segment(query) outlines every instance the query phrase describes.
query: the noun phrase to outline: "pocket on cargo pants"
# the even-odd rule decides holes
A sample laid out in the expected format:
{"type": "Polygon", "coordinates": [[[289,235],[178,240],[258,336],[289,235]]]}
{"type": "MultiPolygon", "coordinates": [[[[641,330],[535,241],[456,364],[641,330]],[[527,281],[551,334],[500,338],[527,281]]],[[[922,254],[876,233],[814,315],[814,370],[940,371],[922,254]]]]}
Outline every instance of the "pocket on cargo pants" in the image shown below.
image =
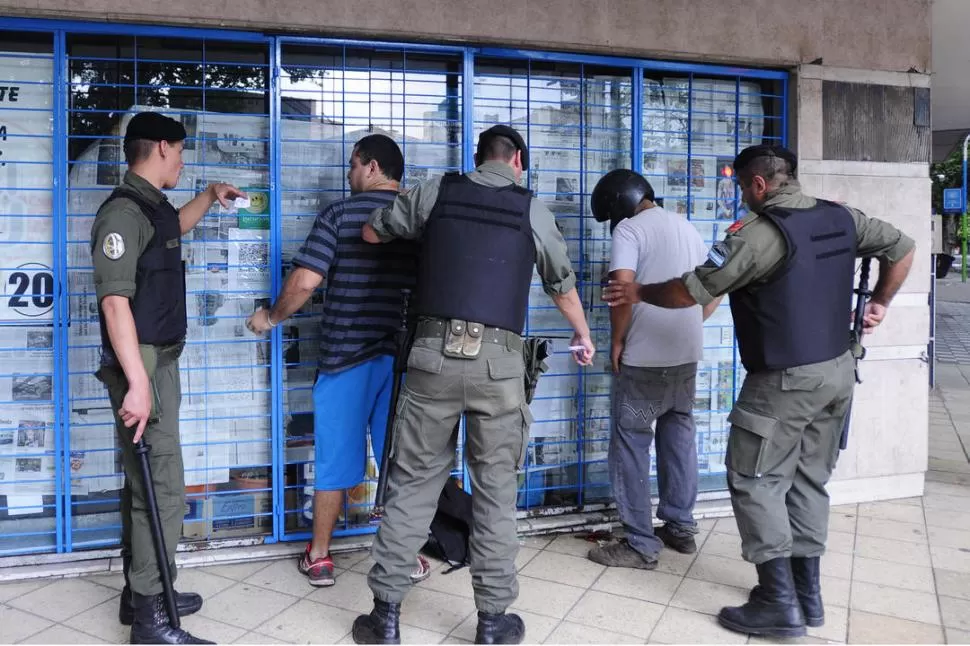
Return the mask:
{"type": "Polygon", "coordinates": [[[736,405],[728,417],[731,427],[728,442],[728,451],[727,468],[743,476],[759,478],[763,476],[766,469],[771,466],[771,451],[772,441],[779,424],[777,419],[750,411],[736,405]]]}

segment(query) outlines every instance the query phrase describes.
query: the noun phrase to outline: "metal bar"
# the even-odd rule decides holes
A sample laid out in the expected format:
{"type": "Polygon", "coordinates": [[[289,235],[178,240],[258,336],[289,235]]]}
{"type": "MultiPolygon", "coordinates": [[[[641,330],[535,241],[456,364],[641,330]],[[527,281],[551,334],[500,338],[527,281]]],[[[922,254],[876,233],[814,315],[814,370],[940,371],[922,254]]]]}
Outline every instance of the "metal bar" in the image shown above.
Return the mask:
{"type": "Polygon", "coordinates": [[[464,48],[463,54],[462,101],[462,172],[471,172],[474,168],[474,144],[473,140],[474,130],[474,90],[475,68],[475,56],[473,48],[464,48]]]}
{"type": "MultiPolygon", "coordinates": [[[[578,78],[579,104],[579,190],[580,194],[579,225],[579,258],[580,280],[587,284],[580,286],[580,299],[583,291],[587,292],[589,299],[586,309],[592,316],[592,300],[590,284],[587,273],[588,265],[585,253],[585,223],[586,219],[585,200],[581,198],[585,193],[585,177],[587,169],[586,150],[586,134],[584,126],[586,122],[585,105],[587,84],[584,64],[580,64],[578,78]]],[[[578,463],[577,504],[582,507],[585,500],[586,478],[586,410],[586,389],[585,369],[577,364],[575,368],[577,372],[577,417],[578,463]]]]}
{"type": "Polygon", "coordinates": [[[703,64],[686,63],[599,55],[573,54],[567,53],[508,48],[476,47],[477,55],[498,58],[510,58],[554,62],[575,63],[610,66],[628,66],[666,72],[695,73],[718,76],[744,76],[752,78],[775,79],[788,78],[788,73],[784,71],[703,64]]]}
{"type": "MultiPolygon", "coordinates": [[[[279,293],[282,270],[282,221],[283,217],[281,188],[282,180],[282,112],[280,79],[281,65],[281,44],[279,39],[274,39],[269,48],[270,66],[270,96],[269,113],[270,125],[270,221],[271,225],[270,238],[271,291],[274,295],[279,293]]],[[[283,401],[284,395],[281,329],[276,327],[271,337],[271,398],[272,478],[273,540],[281,540],[285,527],[285,430],[283,426],[283,401]]]]}
{"type": "Polygon", "coordinates": [[[643,174],[643,119],[644,72],[639,69],[633,69],[631,73],[632,84],[631,97],[631,144],[632,170],[638,173],[643,174]]]}
{"type": "Polygon", "coordinates": [[[961,282],[965,283],[967,280],[967,259],[968,209],[967,198],[968,194],[967,185],[967,167],[968,163],[967,158],[967,146],[970,141],[970,133],[964,139],[962,149],[962,184],[961,191],[962,195],[961,216],[961,282]]]}
{"type": "Polygon", "coordinates": [[[55,284],[54,315],[55,385],[55,449],[61,457],[61,466],[55,465],[57,552],[71,552],[71,542],[70,418],[69,331],[70,316],[69,300],[69,279],[67,267],[66,223],[67,203],[67,148],[69,140],[67,118],[68,94],[67,88],[68,66],[66,55],[66,34],[61,30],[54,32],[53,89],[53,198],[52,207],[54,243],[53,251],[55,284]]]}
{"type": "Polygon", "coordinates": [[[326,38],[321,37],[280,36],[276,39],[283,44],[296,44],[347,47],[359,47],[363,49],[374,50],[388,49],[394,51],[424,51],[430,53],[460,53],[467,49],[463,46],[456,46],[383,41],[371,41],[355,39],[326,38]]]}
{"type": "Polygon", "coordinates": [[[693,168],[692,164],[693,116],[692,110],[694,101],[693,90],[693,83],[694,75],[690,74],[687,80],[687,139],[686,146],[687,150],[686,181],[686,194],[687,210],[686,215],[688,220],[693,220],[692,185],[693,168]]]}

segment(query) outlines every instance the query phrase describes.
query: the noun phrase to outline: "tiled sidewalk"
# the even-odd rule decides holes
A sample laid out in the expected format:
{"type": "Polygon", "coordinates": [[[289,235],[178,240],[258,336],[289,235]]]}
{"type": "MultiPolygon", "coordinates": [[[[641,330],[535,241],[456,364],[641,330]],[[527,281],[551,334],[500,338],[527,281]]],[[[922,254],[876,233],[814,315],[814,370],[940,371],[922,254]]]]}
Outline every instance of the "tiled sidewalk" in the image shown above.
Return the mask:
{"type": "MultiPolygon", "coordinates": [[[[964,446],[970,430],[970,389],[943,386],[931,396],[931,466],[924,498],[833,508],[830,521],[829,553],[822,560],[826,626],[810,630],[808,642],[893,643],[970,643],[970,466],[964,446]]],[[[524,539],[519,557],[520,595],[514,608],[525,617],[528,643],[746,643],[749,638],[721,629],[713,616],[722,605],[742,603],[755,580],[755,569],[740,559],[739,539],[733,518],[702,522],[698,555],[687,556],[664,550],[657,572],[608,569],[583,558],[591,544],[572,535],[524,539]]],[[[349,633],[354,617],[372,605],[365,575],[371,562],[366,552],[337,555],[338,576],[335,588],[314,590],[297,571],[295,559],[180,570],[179,588],[199,592],[207,599],[200,614],[183,619],[186,629],[219,643],[352,643],[349,633]]],[[[0,643],[124,643],[128,632],[116,621],[121,575],[113,574],[80,578],[0,584],[0,643]]],[[[475,611],[467,568],[445,575],[441,566],[409,595],[403,611],[402,638],[407,643],[466,643],[474,639],[475,611]]]]}

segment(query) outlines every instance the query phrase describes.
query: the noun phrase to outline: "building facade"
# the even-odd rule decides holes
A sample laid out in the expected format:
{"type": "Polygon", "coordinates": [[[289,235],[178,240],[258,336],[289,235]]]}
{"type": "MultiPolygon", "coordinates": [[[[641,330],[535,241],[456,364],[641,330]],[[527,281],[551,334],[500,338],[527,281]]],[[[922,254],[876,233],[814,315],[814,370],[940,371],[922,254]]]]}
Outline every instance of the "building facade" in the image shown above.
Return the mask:
{"type": "MultiPolygon", "coordinates": [[[[406,160],[405,186],[448,171],[470,169],[477,134],[494,123],[510,123],[526,136],[532,159],[527,184],[552,209],[568,244],[599,352],[595,367],[577,371],[566,351],[568,327],[535,283],[527,334],[556,338],[556,349],[532,406],[535,419],[519,500],[522,521],[600,513],[610,504],[605,461],[609,427],[609,316],[598,295],[609,257],[609,231],[589,214],[589,194],[600,175],[619,166],[644,172],[669,210],[684,214],[711,243],[743,212],[729,169],[736,151],[755,143],[784,143],[799,153],[799,177],[808,193],[852,204],[901,228],[918,242],[917,260],[883,327],[871,338],[853,411],[851,438],[830,488],[835,503],[921,495],[926,464],[930,261],[929,1],[635,2],[410,2],[385,12],[338,2],[241,2],[221,16],[218,3],[167,2],[165,16],[146,0],[0,2],[0,406],[0,557],[88,551],[118,544],[121,475],[107,394],[93,376],[98,360],[98,325],[88,246],[94,212],[125,171],[119,142],[131,113],[150,108],[181,120],[189,133],[182,178],[169,197],[178,206],[211,181],[230,181],[255,197],[245,211],[214,209],[184,241],[190,332],[182,363],[181,426],[188,492],[184,539],[207,545],[303,540],[309,533],[313,471],[312,399],[321,295],[266,340],[250,335],[242,323],[251,310],[275,294],[317,211],[347,194],[345,175],[353,142],[369,132],[386,132],[401,144],[406,160]]],[[[728,414],[743,377],[726,303],[707,323],[696,407],[703,514],[728,509],[724,467],[728,414]]],[[[375,482],[350,490],[340,531],[344,535],[371,533],[367,517],[375,482]]]]}

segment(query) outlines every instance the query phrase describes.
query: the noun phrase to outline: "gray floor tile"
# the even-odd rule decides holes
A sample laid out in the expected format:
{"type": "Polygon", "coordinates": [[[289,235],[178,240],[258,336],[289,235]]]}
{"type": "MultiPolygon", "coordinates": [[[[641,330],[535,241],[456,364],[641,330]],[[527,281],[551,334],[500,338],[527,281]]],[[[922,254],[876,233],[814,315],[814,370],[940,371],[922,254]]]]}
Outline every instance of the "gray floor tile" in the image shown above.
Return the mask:
{"type": "Polygon", "coordinates": [[[850,605],[852,609],[895,617],[923,623],[940,624],[940,616],[938,604],[935,594],[917,592],[857,581],[853,583],[851,594],[850,605]]]}
{"type": "Polygon", "coordinates": [[[557,644],[642,644],[643,640],[638,637],[604,630],[595,627],[564,621],[557,627],[547,639],[546,643],[557,644]]]}
{"type": "Polygon", "coordinates": [[[853,609],[850,613],[848,636],[849,643],[858,644],[884,644],[888,643],[933,644],[938,644],[943,642],[943,631],[941,626],[911,621],[895,617],[870,613],[853,609]]]}
{"type": "Polygon", "coordinates": [[[11,644],[27,638],[53,625],[54,622],[0,603],[0,644],[11,644]]]}
{"type": "Polygon", "coordinates": [[[970,631],[970,600],[947,597],[940,597],[939,600],[942,617],[943,625],[947,627],[965,631],[970,631]]]}
{"type": "Polygon", "coordinates": [[[665,606],[636,599],[630,599],[602,592],[588,591],[565,617],[567,621],[639,637],[645,641],[652,631],[665,610],[665,606]]]}

